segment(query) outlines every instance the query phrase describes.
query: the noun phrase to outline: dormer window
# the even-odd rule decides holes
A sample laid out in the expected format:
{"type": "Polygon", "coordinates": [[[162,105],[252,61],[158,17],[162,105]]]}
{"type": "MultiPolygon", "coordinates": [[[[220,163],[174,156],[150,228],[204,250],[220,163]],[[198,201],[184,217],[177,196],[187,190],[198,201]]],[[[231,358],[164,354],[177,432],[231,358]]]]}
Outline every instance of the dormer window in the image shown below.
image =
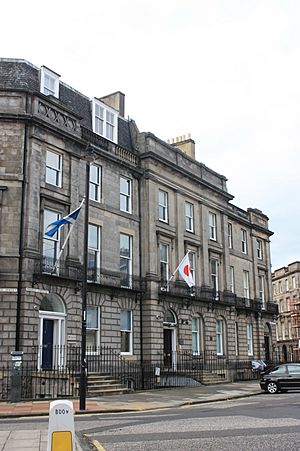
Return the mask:
{"type": "Polygon", "coordinates": [[[43,66],[41,69],[40,91],[44,94],[47,95],[51,95],[57,98],[59,98],[59,80],[60,76],[54,72],[47,68],[43,66]]]}
{"type": "Polygon", "coordinates": [[[98,134],[109,140],[114,141],[112,142],[117,142],[117,125],[118,115],[117,111],[109,107],[103,103],[96,99],[93,99],[92,103],[93,115],[93,132],[98,134]]]}

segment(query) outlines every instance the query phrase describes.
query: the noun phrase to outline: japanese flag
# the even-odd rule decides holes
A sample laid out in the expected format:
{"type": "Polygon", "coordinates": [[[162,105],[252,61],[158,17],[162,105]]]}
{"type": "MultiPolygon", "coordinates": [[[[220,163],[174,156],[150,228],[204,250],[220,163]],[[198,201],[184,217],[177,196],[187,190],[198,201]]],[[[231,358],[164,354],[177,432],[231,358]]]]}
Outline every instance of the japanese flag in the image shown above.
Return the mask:
{"type": "Polygon", "coordinates": [[[195,286],[195,283],[193,275],[190,268],[189,258],[187,253],[184,257],[180,263],[178,267],[178,270],[180,274],[183,279],[188,285],[191,289],[192,286],[195,286]]]}

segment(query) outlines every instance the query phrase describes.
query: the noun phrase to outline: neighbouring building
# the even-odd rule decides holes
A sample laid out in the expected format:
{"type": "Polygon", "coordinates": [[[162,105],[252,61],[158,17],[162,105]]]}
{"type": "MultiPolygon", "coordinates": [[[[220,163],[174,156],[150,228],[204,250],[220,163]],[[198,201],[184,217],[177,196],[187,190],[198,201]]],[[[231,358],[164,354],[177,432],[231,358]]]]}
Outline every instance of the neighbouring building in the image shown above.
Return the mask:
{"type": "Polygon", "coordinates": [[[296,261],[284,267],[277,269],[272,273],[273,295],[273,300],[277,303],[279,314],[277,324],[277,336],[278,358],[283,361],[299,361],[300,337],[300,262],[296,261]]]}
{"type": "Polygon", "coordinates": [[[68,225],[50,238],[45,237],[44,232],[48,224],[65,216],[79,206],[86,192],[86,176],[89,178],[87,335],[88,355],[96,355],[100,346],[108,346],[129,361],[155,362],[163,360],[164,364],[175,366],[180,353],[189,353],[191,357],[210,353],[220,359],[247,360],[261,358],[272,359],[276,344],[275,326],[277,307],[272,302],[269,219],[258,209],[250,208],[246,211],[231,203],[233,196],[227,192],[226,178],[195,160],[195,143],[188,135],[166,142],[150,133],[141,133],[133,120],[125,118],[125,96],[120,92],[90,99],[62,82],[58,74],[45,67],[38,68],[24,60],[0,59],[0,296],[1,308],[0,331],[0,353],[2,362],[6,362],[14,349],[24,350],[24,359],[31,359],[34,351],[37,368],[46,368],[62,364],[66,358],[67,346],[80,347],[82,318],[81,289],[84,242],[84,212],[81,213],[58,262],[57,257],[68,234],[68,225]],[[167,282],[187,250],[197,286],[190,290],[177,274],[167,282]]]}

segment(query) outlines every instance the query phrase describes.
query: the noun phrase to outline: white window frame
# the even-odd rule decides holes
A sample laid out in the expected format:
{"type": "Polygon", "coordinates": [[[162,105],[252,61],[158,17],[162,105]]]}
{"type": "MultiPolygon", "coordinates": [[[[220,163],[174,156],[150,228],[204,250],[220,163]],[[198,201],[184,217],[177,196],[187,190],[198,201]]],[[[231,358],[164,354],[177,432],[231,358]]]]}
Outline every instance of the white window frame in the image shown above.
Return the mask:
{"type": "Polygon", "coordinates": [[[57,98],[59,98],[59,80],[60,76],[46,67],[42,66],[40,70],[40,91],[45,95],[52,95],[57,98]],[[47,80],[52,80],[53,84],[53,89],[49,86],[47,86],[47,80]]]}
{"type": "Polygon", "coordinates": [[[291,339],[292,339],[292,325],[291,320],[288,320],[288,338],[291,339]]]}
{"type": "Polygon", "coordinates": [[[121,271],[121,260],[126,260],[128,269],[128,273],[126,273],[126,278],[128,277],[128,284],[121,281],[121,286],[125,288],[132,288],[132,242],[133,240],[131,235],[123,233],[120,233],[120,266],[121,280],[122,278],[122,274],[125,274],[125,273],[121,271]],[[121,238],[122,236],[128,238],[129,246],[129,255],[122,255],[121,252],[121,238]]]}
{"type": "Polygon", "coordinates": [[[263,256],[263,253],[262,240],[258,239],[256,240],[257,248],[257,258],[260,260],[262,260],[263,256]]]}
{"type": "Polygon", "coordinates": [[[234,293],[235,293],[235,281],[234,266],[230,266],[230,287],[229,287],[231,292],[234,293]]]}
{"type": "Polygon", "coordinates": [[[259,297],[261,304],[261,308],[264,309],[266,308],[265,303],[265,279],[264,275],[259,275],[259,297]]]}
{"type": "Polygon", "coordinates": [[[213,289],[215,292],[215,296],[216,300],[218,298],[219,286],[219,262],[217,259],[213,258],[211,259],[210,260],[210,269],[211,281],[211,285],[213,289]]]}
{"type": "Polygon", "coordinates": [[[87,321],[88,321],[88,310],[90,309],[94,309],[96,310],[96,314],[97,326],[95,327],[89,327],[87,322],[86,329],[88,334],[89,329],[90,330],[95,331],[95,345],[94,347],[96,348],[93,352],[89,346],[87,346],[87,354],[90,355],[97,354],[99,353],[100,339],[100,309],[98,306],[92,305],[87,305],[87,311],[86,313],[87,317],[87,321]]]}
{"type": "Polygon", "coordinates": [[[46,153],[46,173],[45,180],[47,184],[50,184],[54,186],[61,187],[62,187],[62,155],[58,153],[51,150],[47,150],[46,153]],[[58,157],[58,166],[52,166],[50,162],[49,161],[50,154],[54,155],[54,156],[58,157]],[[52,183],[51,180],[51,176],[49,179],[49,177],[51,173],[55,174],[56,183],[52,183]]]}
{"type": "Polygon", "coordinates": [[[102,168],[100,165],[92,164],[90,166],[90,176],[89,185],[90,183],[89,192],[89,199],[97,202],[101,202],[101,192],[102,172],[102,168]],[[95,181],[92,177],[92,168],[95,168],[96,174],[96,176],[95,181]]]}
{"type": "Polygon", "coordinates": [[[249,275],[249,271],[243,270],[243,295],[244,299],[248,300],[250,299],[250,295],[249,280],[250,282],[249,275]]]}
{"type": "Polygon", "coordinates": [[[238,323],[236,320],[235,325],[235,353],[237,357],[239,354],[239,332],[238,323]]]}
{"type": "Polygon", "coordinates": [[[253,356],[253,324],[251,323],[247,323],[247,348],[248,356],[253,356]]]}
{"type": "Polygon", "coordinates": [[[129,178],[124,176],[120,176],[120,211],[123,211],[130,214],[132,213],[132,180],[129,178]],[[127,190],[122,190],[121,185],[122,187],[122,182],[124,182],[127,188],[127,190]],[[122,204],[124,200],[125,206],[125,208],[122,208],[122,204]]]}
{"type": "Polygon", "coordinates": [[[194,282],[196,283],[196,253],[191,251],[188,254],[189,261],[190,267],[190,273],[192,274],[194,282]]]}
{"type": "Polygon", "coordinates": [[[292,276],[292,289],[295,289],[296,287],[296,277],[294,276],[292,276]]]}
{"type": "Polygon", "coordinates": [[[285,287],[287,293],[289,290],[289,281],[287,277],[285,280],[285,287]]]}
{"type": "Polygon", "coordinates": [[[92,122],[93,132],[113,142],[118,143],[118,112],[112,108],[95,98],[92,98],[92,122]],[[113,117],[113,124],[111,120],[110,120],[109,116],[113,117]],[[111,114],[107,114],[108,111],[111,114]],[[110,133],[112,129],[112,134],[110,133]],[[99,122],[100,128],[98,125],[99,122]]]}
{"type": "Polygon", "coordinates": [[[159,247],[159,251],[160,271],[160,275],[161,283],[162,287],[167,288],[167,286],[166,285],[169,279],[169,245],[164,243],[160,243],[159,247]],[[165,248],[166,250],[166,260],[163,260],[162,257],[162,249],[165,248]],[[162,276],[163,272],[167,273],[166,274],[166,280],[162,278],[162,276]],[[164,271],[162,271],[162,265],[165,269],[165,271],[164,271]]]}
{"type": "Polygon", "coordinates": [[[224,321],[221,319],[216,319],[216,354],[220,356],[223,355],[224,355],[224,321]]]}
{"type": "Polygon", "coordinates": [[[189,202],[185,202],[185,223],[186,231],[192,232],[193,234],[194,230],[194,206],[193,204],[189,202]]]}
{"type": "Polygon", "coordinates": [[[114,141],[115,130],[116,126],[116,114],[111,111],[112,110],[106,109],[105,111],[106,121],[106,125],[105,123],[106,129],[106,138],[112,141],[114,141]]]}
{"type": "Polygon", "coordinates": [[[281,321],[281,336],[282,340],[285,340],[286,339],[285,328],[285,321],[283,318],[281,321]]]}
{"type": "Polygon", "coordinates": [[[132,355],[133,353],[133,311],[129,309],[122,309],[120,313],[120,334],[122,334],[122,332],[129,334],[129,351],[123,351],[121,350],[122,344],[122,339],[120,335],[120,354],[123,355],[132,355]],[[123,312],[130,312],[130,328],[126,329],[124,328],[123,330],[121,327],[121,321],[122,323],[121,317],[123,312]]]}
{"type": "Polygon", "coordinates": [[[168,192],[164,191],[159,189],[158,196],[159,217],[159,221],[161,221],[167,223],[168,223],[168,192]]]}
{"type": "Polygon", "coordinates": [[[232,223],[228,223],[228,245],[229,249],[232,249],[233,247],[233,232],[232,223]]]}
{"type": "MultiPolygon", "coordinates": [[[[88,226],[88,232],[89,232],[90,228],[91,227],[95,227],[97,232],[97,246],[95,247],[91,246],[89,242],[89,239],[90,233],[88,233],[88,246],[88,251],[92,251],[95,255],[96,256],[95,260],[96,266],[96,277],[92,279],[88,279],[89,281],[94,282],[99,282],[100,280],[100,273],[101,269],[100,267],[101,257],[100,259],[101,253],[101,226],[97,225],[98,224],[89,223],[88,226]]],[[[88,266],[88,270],[89,272],[89,268],[88,266]]],[[[95,270],[95,265],[94,268],[95,270]]]]}
{"type": "Polygon", "coordinates": [[[241,251],[243,254],[247,254],[247,231],[245,229],[241,229],[241,251]]]}
{"type": "Polygon", "coordinates": [[[217,240],[217,218],[215,213],[209,212],[208,216],[209,230],[209,239],[215,241],[217,240]]]}
{"type": "Polygon", "coordinates": [[[200,318],[198,317],[192,317],[192,354],[195,355],[199,355],[200,353],[200,318]],[[196,345],[196,349],[193,348],[194,344],[196,345]]]}
{"type": "MultiPolygon", "coordinates": [[[[50,272],[49,270],[50,274],[53,268],[57,258],[60,251],[60,227],[53,237],[44,236],[47,229],[48,225],[57,220],[61,220],[61,215],[58,213],[54,211],[47,208],[44,209],[43,220],[44,224],[43,243],[43,249],[42,251],[43,259],[50,258],[52,257],[47,257],[44,252],[45,251],[45,247],[47,243],[53,243],[54,248],[53,265],[51,269],[49,266],[50,272]],[[53,215],[53,216],[52,220],[50,217],[50,222],[46,221],[46,212],[48,212],[53,215]]],[[[56,267],[56,275],[59,270],[59,263],[56,267]]],[[[46,271],[42,271],[44,272],[48,272],[47,269],[46,271]]]]}

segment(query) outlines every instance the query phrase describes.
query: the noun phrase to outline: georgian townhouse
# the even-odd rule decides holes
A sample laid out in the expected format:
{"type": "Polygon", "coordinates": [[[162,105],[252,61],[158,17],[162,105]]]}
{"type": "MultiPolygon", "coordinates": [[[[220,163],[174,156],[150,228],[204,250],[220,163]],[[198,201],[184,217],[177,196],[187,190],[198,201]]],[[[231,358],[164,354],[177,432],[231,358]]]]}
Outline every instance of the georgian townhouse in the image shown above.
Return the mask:
{"type": "Polygon", "coordinates": [[[227,192],[226,178],[195,160],[195,142],[188,136],[165,142],[150,133],[141,133],[133,120],[125,119],[125,97],[120,91],[107,96],[88,98],[63,82],[57,73],[45,67],[38,68],[24,60],[0,59],[0,299],[1,303],[0,340],[1,361],[9,361],[11,350],[23,350],[25,360],[34,358],[37,368],[45,369],[65,364],[69,347],[80,347],[82,335],[82,307],[84,247],[84,230],[87,226],[87,296],[86,329],[87,356],[95,356],[104,345],[128,361],[153,363],[162,362],[175,368],[179,353],[184,352],[196,357],[208,353],[222,359],[271,359],[276,345],[275,324],[277,309],[272,302],[270,250],[270,232],[267,216],[257,209],[242,210],[232,203],[233,196],[227,192]],[[87,195],[75,224],[62,226],[53,236],[44,235],[49,225],[64,218],[80,206],[87,195]],[[175,270],[187,251],[195,285],[190,289],[175,270]],[[86,222],[85,211],[87,203],[89,215],[86,222]]]}
{"type": "Polygon", "coordinates": [[[296,261],[284,267],[276,269],[272,274],[273,298],[278,307],[279,313],[277,323],[277,338],[278,358],[282,361],[298,361],[299,357],[300,339],[300,262],[296,261]]]}

